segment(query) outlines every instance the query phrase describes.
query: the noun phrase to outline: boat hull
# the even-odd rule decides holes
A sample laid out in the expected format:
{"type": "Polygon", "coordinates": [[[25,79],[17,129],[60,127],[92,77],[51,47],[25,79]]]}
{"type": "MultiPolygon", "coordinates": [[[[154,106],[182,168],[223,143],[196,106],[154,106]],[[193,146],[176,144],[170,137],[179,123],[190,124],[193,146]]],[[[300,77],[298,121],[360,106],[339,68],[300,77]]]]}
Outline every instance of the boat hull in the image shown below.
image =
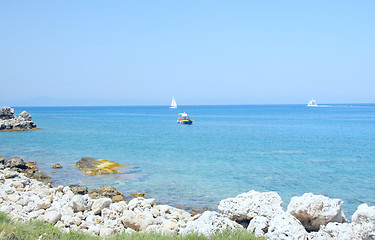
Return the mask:
{"type": "Polygon", "coordinates": [[[193,122],[193,120],[177,120],[177,123],[183,125],[191,125],[193,122]]]}

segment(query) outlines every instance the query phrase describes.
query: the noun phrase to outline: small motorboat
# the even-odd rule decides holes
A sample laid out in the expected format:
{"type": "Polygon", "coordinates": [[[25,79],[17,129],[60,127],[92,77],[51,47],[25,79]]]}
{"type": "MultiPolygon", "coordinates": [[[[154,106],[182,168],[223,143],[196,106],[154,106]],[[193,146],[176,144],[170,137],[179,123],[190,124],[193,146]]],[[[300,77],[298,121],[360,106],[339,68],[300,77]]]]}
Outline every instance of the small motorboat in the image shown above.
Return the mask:
{"type": "Polygon", "coordinates": [[[190,119],[190,115],[188,115],[188,114],[184,112],[185,113],[179,113],[180,116],[177,121],[178,124],[182,124],[191,125],[193,122],[194,121],[190,119]]]}

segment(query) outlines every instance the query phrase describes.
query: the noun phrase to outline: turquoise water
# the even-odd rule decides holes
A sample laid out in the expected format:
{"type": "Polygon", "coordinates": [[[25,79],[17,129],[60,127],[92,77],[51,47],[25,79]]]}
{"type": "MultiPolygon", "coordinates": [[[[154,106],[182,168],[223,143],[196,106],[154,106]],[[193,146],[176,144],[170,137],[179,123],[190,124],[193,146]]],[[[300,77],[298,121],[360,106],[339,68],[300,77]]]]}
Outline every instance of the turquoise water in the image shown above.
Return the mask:
{"type": "Polygon", "coordinates": [[[182,205],[194,207],[216,207],[221,199],[235,196],[253,189],[259,191],[277,191],[283,199],[286,207],[291,197],[310,192],[344,200],[344,212],[350,216],[359,204],[364,202],[375,206],[375,105],[367,105],[332,105],[314,108],[309,108],[303,105],[208,106],[184,106],[174,110],[164,106],[140,107],[35,107],[15,108],[17,115],[23,110],[28,111],[33,117],[34,122],[42,129],[33,131],[0,133],[0,155],[8,157],[17,155],[27,160],[37,161],[40,168],[55,179],[57,184],[82,184],[92,188],[102,184],[107,184],[117,187],[126,194],[145,192],[160,202],[177,206],[182,205]],[[106,159],[132,166],[121,174],[113,176],[85,176],[72,167],[83,156],[106,159]],[[189,112],[194,120],[194,124],[190,126],[181,126],[176,124],[177,114],[183,111],[189,112]],[[62,163],[63,168],[52,174],[52,163],[62,163]]]}

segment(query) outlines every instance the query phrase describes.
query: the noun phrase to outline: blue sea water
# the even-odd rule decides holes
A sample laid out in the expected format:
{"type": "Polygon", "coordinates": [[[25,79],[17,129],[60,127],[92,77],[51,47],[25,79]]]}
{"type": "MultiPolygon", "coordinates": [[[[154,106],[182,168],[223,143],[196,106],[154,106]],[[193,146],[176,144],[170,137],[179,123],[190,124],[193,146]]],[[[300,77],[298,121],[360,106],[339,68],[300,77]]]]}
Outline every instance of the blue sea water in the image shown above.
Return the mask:
{"type": "Polygon", "coordinates": [[[320,107],[307,107],[303,105],[202,106],[181,106],[177,109],[170,109],[166,106],[108,107],[31,107],[15,108],[17,115],[23,110],[29,111],[40,130],[17,132],[0,132],[0,155],[7,157],[17,155],[28,161],[37,161],[39,168],[56,180],[56,184],[81,184],[93,188],[105,184],[117,187],[126,195],[137,192],[145,192],[159,202],[176,206],[205,207],[216,207],[221,199],[235,196],[253,189],[259,191],[277,191],[283,199],[285,208],[292,196],[298,196],[310,192],[344,200],[343,211],[350,216],[361,203],[375,204],[375,104],[360,104],[356,105],[328,105],[320,107]],[[106,159],[131,166],[121,174],[101,176],[85,176],[73,166],[84,156],[106,159]],[[190,126],[181,126],[176,123],[177,114],[183,111],[191,114],[195,123],[190,126]],[[61,163],[64,167],[53,172],[52,163],[61,163]]]}

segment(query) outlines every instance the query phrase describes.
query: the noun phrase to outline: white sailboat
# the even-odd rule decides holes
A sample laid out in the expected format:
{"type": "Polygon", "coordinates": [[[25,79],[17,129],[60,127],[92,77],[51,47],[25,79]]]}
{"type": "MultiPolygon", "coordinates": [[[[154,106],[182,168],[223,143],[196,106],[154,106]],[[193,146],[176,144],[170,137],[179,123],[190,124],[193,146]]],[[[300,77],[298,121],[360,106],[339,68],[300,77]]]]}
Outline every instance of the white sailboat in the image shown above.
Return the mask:
{"type": "Polygon", "coordinates": [[[314,107],[318,106],[315,100],[313,99],[309,101],[307,105],[307,106],[311,107],[314,107]]]}
{"type": "Polygon", "coordinates": [[[177,108],[177,105],[175,100],[173,96],[170,108],[177,108]]]}

